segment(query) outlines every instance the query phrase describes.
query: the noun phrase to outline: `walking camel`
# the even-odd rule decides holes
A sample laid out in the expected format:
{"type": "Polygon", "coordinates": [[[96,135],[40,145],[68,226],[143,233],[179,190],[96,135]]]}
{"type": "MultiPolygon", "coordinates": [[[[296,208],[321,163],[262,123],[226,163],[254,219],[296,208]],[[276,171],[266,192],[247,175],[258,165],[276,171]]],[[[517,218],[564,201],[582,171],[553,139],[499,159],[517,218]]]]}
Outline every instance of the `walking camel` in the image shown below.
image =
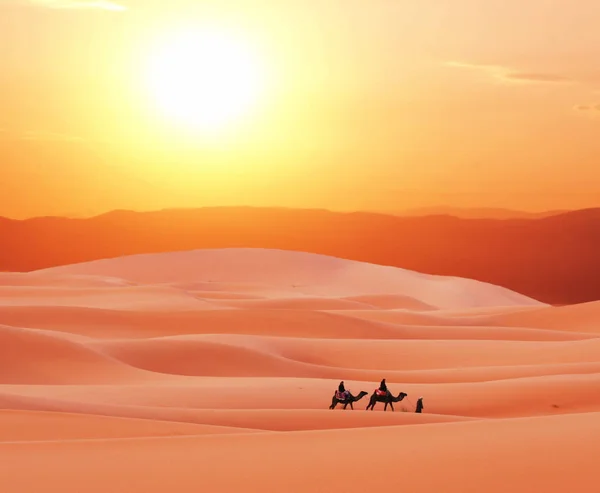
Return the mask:
{"type": "Polygon", "coordinates": [[[329,407],[329,409],[334,409],[339,404],[343,404],[343,409],[346,409],[349,404],[353,411],[353,403],[358,401],[368,394],[367,392],[361,391],[357,396],[353,396],[350,391],[345,391],[342,396],[340,392],[336,391],[332,399],[332,403],[329,407]]]}
{"type": "Polygon", "coordinates": [[[366,408],[366,410],[374,410],[374,406],[377,402],[381,402],[385,403],[384,408],[385,412],[389,404],[390,408],[394,411],[393,403],[402,401],[408,394],[400,392],[396,398],[388,390],[386,394],[382,394],[377,390],[371,395],[369,403],[366,408]]]}

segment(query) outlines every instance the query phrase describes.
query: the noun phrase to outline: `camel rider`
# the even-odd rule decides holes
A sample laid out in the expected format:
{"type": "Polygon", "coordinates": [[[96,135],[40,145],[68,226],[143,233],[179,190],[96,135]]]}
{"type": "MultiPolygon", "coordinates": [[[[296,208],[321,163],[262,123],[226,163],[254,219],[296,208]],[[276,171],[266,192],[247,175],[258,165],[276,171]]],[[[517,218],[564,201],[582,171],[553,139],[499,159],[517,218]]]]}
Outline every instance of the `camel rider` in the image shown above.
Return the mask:
{"type": "Polygon", "coordinates": [[[347,396],[347,392],[345,388],[344,383],[345,382],[341,381],[338,387],[339,396],[345,399],[347,396]]]}
{"type": "Polygon", "coordinates": [[[384,395],[386,395],[388,393],[388,389],[387,387],[385,377],[380,383],[379,389],[378,390],[384,395]]]}

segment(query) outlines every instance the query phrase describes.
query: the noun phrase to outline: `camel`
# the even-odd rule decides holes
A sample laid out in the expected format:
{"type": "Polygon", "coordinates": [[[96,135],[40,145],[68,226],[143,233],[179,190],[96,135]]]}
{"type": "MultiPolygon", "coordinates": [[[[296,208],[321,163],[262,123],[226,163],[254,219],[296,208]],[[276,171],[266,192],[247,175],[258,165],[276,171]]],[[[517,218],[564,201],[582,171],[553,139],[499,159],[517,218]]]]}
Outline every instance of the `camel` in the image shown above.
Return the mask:
{"type": "Polygon", "coordinates": [[[353,402],[358,401],[368,394],[367,392],[361,391],[357,396],[353,396],[349,391],[347,391],[348,399],[344,400],[339,400],[337,397],[337,392],[335,392],[332,399],[332,403],[329,407],[329,409],[334,409],[338,403],[343,404],[343,409],[346,409],[349,404],[353,411],[353,402]]]}
{"type": "Polygon", "coordinates": [[[367,406],[366,410],[373,409],[376,402],[385,402],[384,411],[386,411],[388,404],[391,408],[393,412],[394,410],[393,402],[397,402],[402,401],[408,394],[401,392],[395,397],[388,391],[385,396],[379,395],[375,392],[371,395],[369,403],[367,406]]]}

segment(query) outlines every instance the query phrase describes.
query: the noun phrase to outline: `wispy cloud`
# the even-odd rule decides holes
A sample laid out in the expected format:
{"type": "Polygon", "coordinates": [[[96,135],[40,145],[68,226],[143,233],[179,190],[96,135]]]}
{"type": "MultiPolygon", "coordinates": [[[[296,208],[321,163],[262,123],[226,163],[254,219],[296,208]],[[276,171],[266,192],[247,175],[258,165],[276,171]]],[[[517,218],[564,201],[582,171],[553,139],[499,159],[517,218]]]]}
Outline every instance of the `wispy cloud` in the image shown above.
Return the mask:
{"type": "Polygon", "coordinates": [[[128,10],[126,6],[113,2],[105,0],[31,0],[31,3],[43,7],[55,9],[93,9],[117,12],[128,10]]]}
{"type": "Polygon", "coordinates": [[[591,104],[583,104],[577,105],[573,108],[577,111],[588,112],[600,112],[600,103],[595,103],[591,104]]]}
{"type": "Polygon", "coordinates": [[[535,82],[546,83],[553,83],[570,82],[574,81],[570,78],[558,75],[552,74],[537,73],[525,72],[509,72],[504,75],[508,79],[516,81],[521,81],[519,80],[535,83],[535,82]]]}
{"type": "Polygon", "coordinates": [[[589,104],[581,104],[575,105],[572,109],[574,114],[582,118],[585,118],[591,121],[598,122],[600,121],[600,103],[591,103],[589,104]]]}
{"type": "Polygon", "coordinates": [[[508,67],[499,65],[481,64],[453,61],[443,63],[447,66],[476,71],[483,73],[492,78],[504,83],[525,84],[569,83],[574,81],[571,78],[557,74],[537,72],[526,72],[516,71],[508,67]]]}

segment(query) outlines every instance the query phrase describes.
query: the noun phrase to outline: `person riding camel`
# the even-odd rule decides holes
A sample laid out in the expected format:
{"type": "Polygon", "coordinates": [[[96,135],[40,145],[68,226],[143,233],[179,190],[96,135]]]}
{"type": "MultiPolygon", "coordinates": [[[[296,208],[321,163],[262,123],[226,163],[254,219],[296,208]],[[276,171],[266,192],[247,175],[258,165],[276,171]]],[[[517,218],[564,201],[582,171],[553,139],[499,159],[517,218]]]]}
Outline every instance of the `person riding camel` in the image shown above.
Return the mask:
{"type": "Polygon", "coordinates": [[[341,381],[338,387],[338,399],[345,400],[347,396],[347,392],[344,385],[344,381],[341,381]]]}
{"type": "Polygon", "coordinates": [[[387,395],[388,391],[388,389],[386,384],[386,380],[384,377],[380,383],[380,385],[377,391],[379,395],[387,395]]]}

